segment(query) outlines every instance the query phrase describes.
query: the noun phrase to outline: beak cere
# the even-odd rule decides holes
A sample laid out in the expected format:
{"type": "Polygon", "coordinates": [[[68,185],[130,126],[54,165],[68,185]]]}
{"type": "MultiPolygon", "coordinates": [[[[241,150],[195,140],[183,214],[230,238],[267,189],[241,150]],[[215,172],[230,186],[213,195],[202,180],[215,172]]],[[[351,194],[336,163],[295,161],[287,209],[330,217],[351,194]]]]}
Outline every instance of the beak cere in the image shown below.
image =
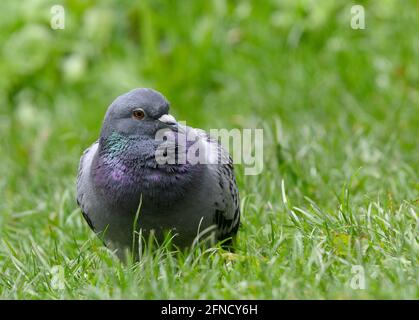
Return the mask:
{"type": "Polygon", "coordinates": [[[169,125],[173,125],[177,124],[177,123],[176,119],[171,115],[169,114],[165,114],[161,116],[158,120],[163,123],[169,125]]]}

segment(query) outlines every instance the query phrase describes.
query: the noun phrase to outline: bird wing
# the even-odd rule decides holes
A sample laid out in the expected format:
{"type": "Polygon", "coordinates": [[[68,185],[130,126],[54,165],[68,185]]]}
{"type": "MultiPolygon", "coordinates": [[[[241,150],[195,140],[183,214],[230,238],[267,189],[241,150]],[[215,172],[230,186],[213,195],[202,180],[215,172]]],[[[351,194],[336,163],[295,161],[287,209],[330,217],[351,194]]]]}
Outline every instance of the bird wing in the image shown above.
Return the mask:
{"type": "Polygon", "coordinates": [[[77,179],[77,203],[81,209],[82,214],[91,229],[95,232],[95,228],[88,214],[90,205],[90,201],[89,196],[91,189],[90,171],[93,158],[96,153],[98,146],[98,141],[97,141],[84,151],[80,159],[78,174],[77,179]]]}
{"type": "Polygon", "coordinates": [[[216,154],[218,162],[215,164],[210,164],[210,170],[213,172],[215,180],[215,199],[214,204],[215,208],[213,221],[217,228],[217,236],[218,240],[226,240],[226,244],[230,243],[233,236],[237,233],[240,223],[240,203],[239,194],[234,172],[233,161],[230,155],[225,149],[217,140],[213,139],[204,131],[196,129],[200,138],[207,142],[208,144],[207,150],[217,150],[216,154]]]}
{"type": "Polygon", "coordinates": [[[218,175],[220,191],[219,195],[222,202],[218,202],[218,207],[215,213],[214,220],[218,228],[218,236],[219,240],[224,240],[230,238],[236,234],[240,223],[240,200],[236,181],[234,171],[232,159],[227,153],[221,145],[220,146],[221,152],[225,153],[228,157],[228,162],[225,164],[220,164],[218,170],[218,175]]]}

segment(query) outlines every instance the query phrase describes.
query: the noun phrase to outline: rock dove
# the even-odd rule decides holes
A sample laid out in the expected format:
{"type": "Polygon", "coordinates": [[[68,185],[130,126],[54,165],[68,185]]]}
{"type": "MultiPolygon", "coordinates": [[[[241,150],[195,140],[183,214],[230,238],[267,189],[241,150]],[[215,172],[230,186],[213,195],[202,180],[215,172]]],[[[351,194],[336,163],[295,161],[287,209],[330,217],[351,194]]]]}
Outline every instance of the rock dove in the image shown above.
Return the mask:
{"type": "Polygon", "coordinates": [[[184,248],[192,245],[199,239],[198,235],[206,233],[214,240],[230,243],[237,232],[240,222],[240,201],[234,173],[232,159],[218,141],[209,137],[204,131],[179,124],[169,113],[169,103],[162,94],[152,89],[137,88],[116,98],[107,110],[101,130],[99,139],[84,152],[80,160],[77,182],[77,202],[81,209],[83,216],[92,230],[100,235],[106,246],[116,250],[118,256],[122,257],[126,249],[133,249],[136,234],[140,232],[145,239],[151,232],[161,242],[169,229],[174,237],[172,241],[176,246],[184,248]],[[187,156],[185,161],[179,161],[179,155],[174,161],[166,163],[159,161],[158,150],[165,150],[162,154],[167,155],[167,151],[183,149],[187,153],[197,141],[208,152],[212,160],[207,163],[193,163],[187,156]],[[185,144],[180,143],[180,139],[190,133],[194,133],[194,138],[185,144]],[[167,134],[166,140],[156,139],[157,133],[162,131],[167,134]],[[165,142],[168,149],[161,149],[165,142]],[[167,141],[171,135],[172,145],[167,141]]]}

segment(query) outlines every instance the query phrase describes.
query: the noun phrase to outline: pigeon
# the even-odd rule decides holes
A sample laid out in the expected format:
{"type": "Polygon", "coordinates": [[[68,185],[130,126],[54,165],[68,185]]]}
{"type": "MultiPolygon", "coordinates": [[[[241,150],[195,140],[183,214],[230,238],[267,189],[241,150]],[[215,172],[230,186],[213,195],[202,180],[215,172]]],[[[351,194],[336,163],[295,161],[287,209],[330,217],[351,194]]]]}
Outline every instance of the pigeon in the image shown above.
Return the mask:
{"type": "Polygon", "coordinates": [[[119,257],[123,257],[125,253],[133,250],[136,243],[136,235],[141,235],[143,240],[152,235],[159,242],[163,241],[169,232],[172,237],[172,243],[179,248],[190,247],[204,239],[230,246],[240,224],[240,203],[232,159],[216,138],[212,138],[202,130],[189,127],[178,122],[169,112],[169,101],[160,93],[150,88],[136,88],[116,98],[108,108],[101,129],[99,139],[83,152],[80,160],[77,181],[77,202],[88,225],[103,240],[104,244],[115,251],[119,257]],[[199,152],[190,152],[194,147],[199,152]],[[159,134],[165,137],[159,139],[159,134]]]}

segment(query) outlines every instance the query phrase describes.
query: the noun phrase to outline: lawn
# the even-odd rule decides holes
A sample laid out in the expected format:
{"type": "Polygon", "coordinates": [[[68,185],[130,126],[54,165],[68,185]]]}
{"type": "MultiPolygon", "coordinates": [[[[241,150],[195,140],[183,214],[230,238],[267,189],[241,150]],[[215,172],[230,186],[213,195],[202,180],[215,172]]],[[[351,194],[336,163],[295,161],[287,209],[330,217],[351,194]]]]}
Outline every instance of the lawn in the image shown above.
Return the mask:
{"type": "Polygon", "coordinates": [[[0,178],[0,299],[164,299],[168,298],[217,299],[419,299],[418,274],[419,140],[419,5],[417,1],[359,1],[365,8],[365,29],[351,29],[351,2],[343,1],[154,1],[2,1],[0,5],[0,178]],[[96,140],[106,109],[115,97],[135,87],[151,87],[160,91],[170,100],[172,113],[192,126],[208,130],[212,128],[259,128],[264,130],[264,160],[262,173],[256,176],[244,175],[244,165],[235,166],[241,199],[242,222],[233,252],[201,248],[179,253],[167,246],[145,251],[138,263],[122,263],[95,236],[83,219],[75,201],[75,184],[79,158],[83,150],[96,140]],[[52,5],[61,3],[65,10],[65,29],[53,30],[50,25],[52,5]]]}

